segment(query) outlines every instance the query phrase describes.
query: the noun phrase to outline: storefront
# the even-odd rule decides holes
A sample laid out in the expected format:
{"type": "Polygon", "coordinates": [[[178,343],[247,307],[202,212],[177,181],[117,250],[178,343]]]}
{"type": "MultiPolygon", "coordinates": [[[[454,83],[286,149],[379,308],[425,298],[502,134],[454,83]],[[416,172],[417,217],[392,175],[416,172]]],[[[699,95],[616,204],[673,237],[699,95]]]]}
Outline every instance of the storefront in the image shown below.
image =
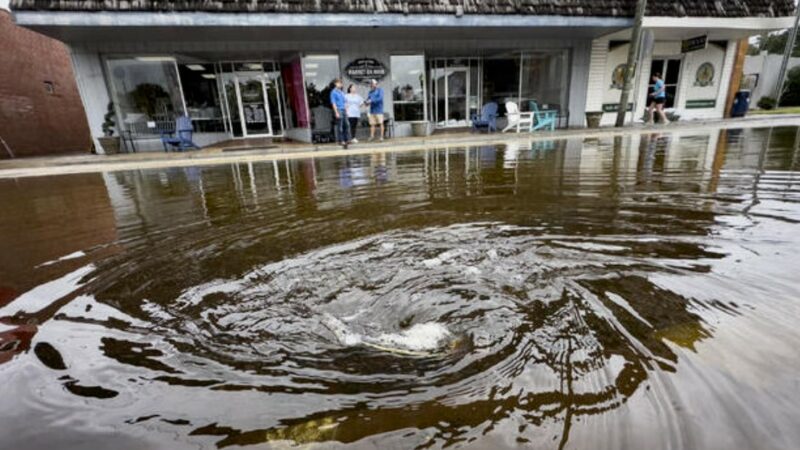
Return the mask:
{"type": "MultiPolygon", "coordinates": [[[[110,7],[106,2],[92,2],[16,0],[12,2],[18,23],[66,42],[71,50],[76,77],[93,136],[99,136],[110,104],[120,133],[139,150],[160,150],[160,134],[170,129],[177,116],[185,114],[193,119],[196,142],[202,146],[231,139],[282,138],[308,142],[325,140],[331,129],[332,112],[328,102],[331,80],[340,77],[366,95],[368,79],[376,78],[384,90],[387,125],[394,136],[410,135],[413,123],[426,122],[430,131],[469,127],[473,116],[489,101],[497,102],[503,126],[506,102],[515,102],[522,112],[535,107],[557,111],[558,127],[583,127],[586,111],[605,111],[604,123],[612,122],[619,96],[619,67],[626,59],[633,7],[608,9],[603,2],[583,2],[580,11],[571,7],[516,5],[514,11],[499,10],[491,3],[456,5],[444,2],[373,2],[367,7],[357,2],[309,3],[261,1],[245,7],[243,2],[227,2],[223,13],[214,2],[124,2],[110,7]]],[[[708,10],[683,1],[656,6],[663,15],[647,18],[650,38],[642,54],[630,121],[644,113],[649,73],[657,70],[665,75],[671,110],[686,118],[721,117],[740,38],[791,23],[792,1],[780,0],[768,8],[756,2],[744,9],[732,0],[728,10],[708,10]],[[691,55],[681,51],[680,41],[703,31],[710,45],[691,55]]]]}

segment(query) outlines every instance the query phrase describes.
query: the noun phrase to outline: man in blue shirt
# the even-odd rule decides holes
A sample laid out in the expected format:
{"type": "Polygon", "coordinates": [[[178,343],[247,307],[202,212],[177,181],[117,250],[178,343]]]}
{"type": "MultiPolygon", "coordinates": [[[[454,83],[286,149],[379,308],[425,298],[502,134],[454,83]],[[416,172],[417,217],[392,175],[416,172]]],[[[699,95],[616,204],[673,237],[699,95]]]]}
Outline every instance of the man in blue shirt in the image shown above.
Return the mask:
{"type": "Polygon", "coordinates": [[[653,124],[654,116],[654,110],[657,112],[662,123],[666,125],[669,121],[666,116],[663,108],[666,101],[666,87],[664,82],[661,78],[661,74],[656,71],[651,78],[653,83],[651,92],[649,96],[650,99],[648,109],[648,124],[653,124]]]}
{"type": "Polygon", "coordinates": [[[344,149],[347,149],[350,139],[350,130],[345,107],[345,96],[342,90],[343,85],[342,80],[337,78],[334,82],[335,86],[330,95],[330,100],[332,108],[334,112],[335,120],[335,130],[336,140],[342,145],[344,149]]]}
{"type": "Polygon", "coordinates": [[[378,125],[380,128],[380,141],[384,141],[384,92],[382,88],[378,87],[378,82],[373,78],[370,83],[371,89],[370,89],[366,103],[370,105],[369,121],[370,127],[370,141],[374,141],[375,130],[378,125]]]}

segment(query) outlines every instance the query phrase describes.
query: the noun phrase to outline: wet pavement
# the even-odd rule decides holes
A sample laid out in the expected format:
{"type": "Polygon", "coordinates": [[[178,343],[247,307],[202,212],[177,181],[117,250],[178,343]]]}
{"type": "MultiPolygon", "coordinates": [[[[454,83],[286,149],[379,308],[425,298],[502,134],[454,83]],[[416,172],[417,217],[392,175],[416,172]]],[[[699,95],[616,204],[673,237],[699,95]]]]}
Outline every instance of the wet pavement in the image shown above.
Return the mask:
{"type": "Polygon", "coordinates": [[[800,316],[800,171],[800,128],[673,130],[667,132],[404,151],[379,151],[322,158],[304,158],[0,180],[0,448],[290,448],[701,448],[793,449],[800,445],[800,336],[796,318],[800,316]]]}

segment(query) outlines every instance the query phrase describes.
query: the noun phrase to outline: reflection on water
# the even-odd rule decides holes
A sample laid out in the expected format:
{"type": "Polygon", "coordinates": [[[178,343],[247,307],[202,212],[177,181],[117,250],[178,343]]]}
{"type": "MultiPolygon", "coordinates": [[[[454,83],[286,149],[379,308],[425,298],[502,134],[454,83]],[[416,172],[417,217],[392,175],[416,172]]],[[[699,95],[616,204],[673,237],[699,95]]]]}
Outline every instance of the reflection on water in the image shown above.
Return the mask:
{"type": "Polygon", "coordinates": [[[0,392],[0,443],[9,448],[155,447],[160,448],[305,445],[404,448],[508,448],[534,446],[549,448],[796,448],[800,440],[796,349],[800,340],[793,318],[800,314],[796,276],[800,207],[798,129],[783,128],[686,134],[676,133],[399,153],[222,166],[123,172],[0,182],[0,236],[4,251],[0,261],[0,392]]]}

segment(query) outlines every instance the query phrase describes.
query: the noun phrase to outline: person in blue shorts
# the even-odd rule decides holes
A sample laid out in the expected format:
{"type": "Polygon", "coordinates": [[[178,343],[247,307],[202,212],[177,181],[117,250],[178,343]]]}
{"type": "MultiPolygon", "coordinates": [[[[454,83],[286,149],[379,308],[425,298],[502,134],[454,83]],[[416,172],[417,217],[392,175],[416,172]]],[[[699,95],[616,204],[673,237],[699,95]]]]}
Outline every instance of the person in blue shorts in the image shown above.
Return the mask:
{"type": "Polygon", "coordinates": [[[654,111],[658,113],[660,121],[665,125],[669,123],[664,111],[664,106],[666,102],[666,87],[664,82],[661,78],[661,74],[657,72],[651,77],[652,85],[651,93],[649,95],[648,118],[648,124],[653,124],[654,118],[654,111]]]}
{"type": "Polygon", "coordinates": [[[331,91],[330,98],[331,105],[334,112],[335,120],[335,133],[337,141],[341,144],[344,149],[348,149],[348,144],[350,140],[350,129],[345,106],[345,95],[342,90],[343,84],[341,79],[334,80],[334,89],[331,91]]]}

